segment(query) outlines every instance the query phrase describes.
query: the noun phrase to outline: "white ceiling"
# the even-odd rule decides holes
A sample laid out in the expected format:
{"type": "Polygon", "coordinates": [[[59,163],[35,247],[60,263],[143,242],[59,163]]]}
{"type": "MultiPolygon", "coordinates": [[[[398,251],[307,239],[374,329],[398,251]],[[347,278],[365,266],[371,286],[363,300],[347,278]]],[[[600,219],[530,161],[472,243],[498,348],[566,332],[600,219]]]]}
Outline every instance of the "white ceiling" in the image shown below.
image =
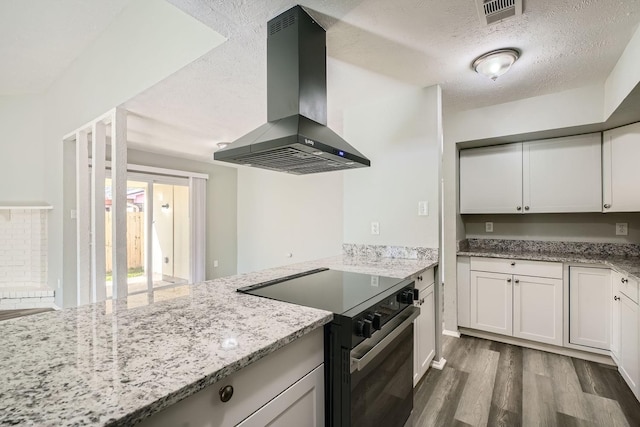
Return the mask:
{"type": "MultiPolygon", "coordinates": [[[[474,0],[300,0],[302,4],[327,30],[329,124],[340,133],[342,112],[346,108],[404,87],[442,84],[445,110],[468,109],[604,82],[640,21],[640,0],[524,0],[524,15],[487,27],[480,24],[474,0]],[[523,54],[511,71],[494,82],[473,72],[469,67],[474,58],[487,51],[503,47],[517,47],[523,54]]],[[[216,142],[233,140],[266,121],[266,21],[297,3],[290,0],[167,0],[228,38],[224,44],[128,102],[125,106],[134,113],[133,145],[163,151],[210,157],[216,142]]],[[[1,0],[0,5],[0,54],[11,61],[12,67],[0,67],[0,95],[42,91],[100,32],[130,0],[1,0]]]]}
{"type": "Polygon", "coordinates": [[[41,93],[47,89],[61,72],[106,28],[113,19],[131,0],[88,1],[84,0],[1,0],[0,5],[0,62],[0,95],[16,95],[32,93],[41,93]]]}

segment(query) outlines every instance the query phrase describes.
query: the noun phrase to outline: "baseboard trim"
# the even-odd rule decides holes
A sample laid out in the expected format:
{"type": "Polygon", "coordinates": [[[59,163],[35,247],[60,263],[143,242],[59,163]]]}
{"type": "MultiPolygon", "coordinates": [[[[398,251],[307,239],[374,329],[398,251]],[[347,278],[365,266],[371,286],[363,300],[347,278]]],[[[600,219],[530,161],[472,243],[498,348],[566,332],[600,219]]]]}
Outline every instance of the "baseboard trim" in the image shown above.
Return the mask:
{"type": "Polygon", "coordinates": [[[461,335],[459,331],[454,331],[443,329],[442,334],[448,336],[459,338],[461,337],[461,335]]]}
{"type": "Polygon", "coordinates": [[[436,369],[441,370],[445,367],[447,360],[441,357],[438,361],[434,360],[431,362],[431,367],[436,369]]]}
{"type": "Polygon", "coordinates": [[[542,343],[538,343],[514,337],[505,336],[488,332],[464,328],[460,328],[460,334],[466,335],[523,347],[562,355],[613,366],[617,366],[611,357],[607,355],[603,355],[569,348],[560,347],[542,343]]]}

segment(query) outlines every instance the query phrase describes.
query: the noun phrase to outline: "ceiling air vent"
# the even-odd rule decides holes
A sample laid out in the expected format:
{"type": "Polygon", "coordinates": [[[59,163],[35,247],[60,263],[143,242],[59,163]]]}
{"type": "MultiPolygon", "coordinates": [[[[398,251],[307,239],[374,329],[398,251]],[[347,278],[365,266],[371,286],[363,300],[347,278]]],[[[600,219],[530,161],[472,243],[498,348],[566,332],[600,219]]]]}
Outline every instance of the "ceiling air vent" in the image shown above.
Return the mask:
{"type": "Polygon", "coordinates": [[[515,16],[522,14],[522,0],[476,0],[476,3],[480,20],[483,25],[490,25],[515,16]]]}

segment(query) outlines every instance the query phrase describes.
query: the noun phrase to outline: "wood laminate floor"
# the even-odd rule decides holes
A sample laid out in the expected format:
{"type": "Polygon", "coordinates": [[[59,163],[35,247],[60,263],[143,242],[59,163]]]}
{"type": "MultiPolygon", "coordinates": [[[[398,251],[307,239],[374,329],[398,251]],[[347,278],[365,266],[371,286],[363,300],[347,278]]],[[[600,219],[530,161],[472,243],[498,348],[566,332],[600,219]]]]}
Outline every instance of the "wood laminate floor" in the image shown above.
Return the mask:
{"type": "Polygon", "coordinates": [[[414,390],[414,427],[433,426],[554,426],[563,427],[586,426],[640,426],[640,404],[622,378],[615,367],[568,357],[472,337],[453,338],[445,336],[443,342],[443,357],[448,361],[442,371],[431,368],[414,390]]]}
{"type": "Polygon", "coordinates": [[[38,308],[36,309],[28,309],[6,310],[0,310],[0,321],[36,314],[54,310],[50,308],[38,308]]]}

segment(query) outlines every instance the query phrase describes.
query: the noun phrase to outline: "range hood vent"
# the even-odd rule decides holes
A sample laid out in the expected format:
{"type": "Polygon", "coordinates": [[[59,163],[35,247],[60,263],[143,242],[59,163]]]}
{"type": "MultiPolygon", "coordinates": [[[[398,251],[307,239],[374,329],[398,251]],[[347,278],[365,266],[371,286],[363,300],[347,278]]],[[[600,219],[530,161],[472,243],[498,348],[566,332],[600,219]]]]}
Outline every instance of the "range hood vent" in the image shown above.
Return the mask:
{"type": "Polygon", "coordinates": [[[284,172],[298,175],[366,167],[370,166],[370,161],[337,134],[327,127],[326,62],[326,32],[299,5],[268,21],[267,52],[267,118],[268,122],[235,141],[225,148],[214,153],[214,159],[237,164],[284,172]]]}
{"type": "Polygon", "coordinates": [[[517,16],[522,14],[522,0],[476,0],[476,3],[480,20],[483,26],[490,25],[512,17],[517,16]]]}

